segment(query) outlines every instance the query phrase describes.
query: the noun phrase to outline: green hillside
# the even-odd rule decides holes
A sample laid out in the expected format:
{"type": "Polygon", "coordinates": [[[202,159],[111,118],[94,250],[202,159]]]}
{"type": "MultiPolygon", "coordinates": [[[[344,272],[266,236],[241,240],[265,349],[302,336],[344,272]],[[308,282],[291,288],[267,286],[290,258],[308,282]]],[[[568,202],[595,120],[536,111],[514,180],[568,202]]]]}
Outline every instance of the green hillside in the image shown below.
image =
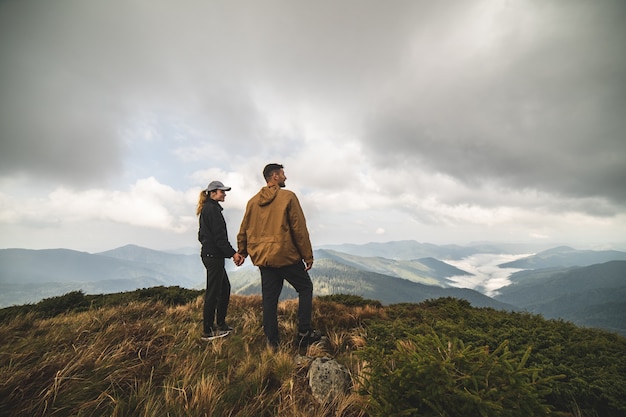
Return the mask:
{"type": "Polygon", "coordinates": [[[329,259],[353,268],[362,270],[405,279],[422,284],[444,287],[449,286],[448,278],[452,276],[467,275],[471,274],[431,257],[407,260],[392,259],[381,257],[365,257],[329,250],[319,250],[315,252],[316,260],[320,260],[329,259]]]}
{"type": "Polygon", "coordinates": [[[280,303],[279,310],[283,343],[276,353],[266,347],[261,326],[261,297],[233,295],[228,318],[236,333],[209,344],[200,340],[202,309],[201,291],[162,287],[108,295],[88,295],[76,292],[29,305],[0,310],[0,416],[248,416],[340,417],[399,416],[593,416],[614,417],[626,415],[626,338],[604,331],[580,328],[568,322],[548,320],[536,315],[473,307],[466,301],[448,298],[385,306],[356,296],[338,295],[314,299],[314,324],[328,336],[324,343],[298,351],[290,337],[296,330],[297,303],[292,299],[280,303]],[[307,365],[313,357],[332,357],[349,370],[354,388],[329,405],[318,405],[308,386],[307,365]]]}
{"type": "MultiPolygon", "coordinates": [[[[315,284],[314,293],[319,296],[338,294],[347,294],[360,296],[369,299],[375,299],[385,304],[391,304],[405,302],[420,302],[427,299],[445,297],[453,297],[466,300],[476,307],[489,307],[506,310],[516,310],[514,306],[493,299],[474,290],[459,288],[443,288],[439,286],[425,285],[409,280],[360,269],[345,264],[343,259],[337,260],[327,258],[317,260],[314,268],[310,270],[311,277],[315,284]]],[[[237,294],[246,295],[261,294],[261,283],[259,271],[255,269],[249,269],[228,275],[232,278],[232,291],[237,294]]],[[[282,299],[295,298],[297,294],[290,285],[284,285],[282,299]]]]}
{"type": "Polygon", "coordinates": [[[44,298],[61,295],[74,290],[82,290],[89,293],[111,293],[157,286],[181,286],[194,289],[203,285],[205,271],[198,255],[175,255],[130,245],[100,254],[93,254],[65,249],[48,249],[38,250],[16,249],[0,249],[0,307],[37,302],[44,298]]]}
{"type": "Polygon", "coordinates": [[[599,327],[626,335],[626,261],[612,261],[585,267],[553,268],[518,272],[511,276],[512,285],[501,288],[495,298],[500,301],[513,304],[528,311],[541,314],[548,318],[564,318],[582,326],[599,327]]]}

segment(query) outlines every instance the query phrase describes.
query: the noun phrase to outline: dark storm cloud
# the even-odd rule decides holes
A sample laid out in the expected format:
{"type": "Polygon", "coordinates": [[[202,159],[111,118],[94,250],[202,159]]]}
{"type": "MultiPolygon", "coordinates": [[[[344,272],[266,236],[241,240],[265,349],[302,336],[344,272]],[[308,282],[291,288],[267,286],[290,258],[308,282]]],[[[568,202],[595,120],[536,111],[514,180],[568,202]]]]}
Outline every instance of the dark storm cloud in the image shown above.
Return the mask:
{"type": "Polygon", "coordinates": [[[376,1],[311,2],[277,1],[249,2],[96,2],[72,1],[40,2],[24,0],[0,2],[0,91],[0,176],[23,172],[76,183],[118,173],[127,157],[123,133],[142,123],[144,115],[173,120],[197,130],[197,141],[234,150],[242,156],[297,148],[302,124],[336,123],[359,139],[376,163],[412,165],[431,171],[444,173],[473,185],[496,180],[502,187],[535,189],[569,197],[600,197],[622,204],[626,202],[624,147],[626,87],[624,2],[571,0],[511,2],[411,1],[384,3],[376,1]],[[300,108],[313,109],[319,120],[295,120],[300,108]],[[272,130],[270,116],[294,127],[286,132],[272,130]]]}
{"type": "Polygon", "coordinates": [[[626,37],[626,28],[623,24],[626,8],[622,2],[548,2],[544,4],[529,2],[534,14],[530,20],[513,25],[490,51],[463,58],[447,57],[440,63],[444,70],[439,74],[430,73],[428,80],[413,79],[415,88],[408,87],[407,92],[372,117],[367,141],[380,163],[413,165],[450,175],[466,183],[479,185],[490,180],[511,188],[529,188],[567,197],[600,197],[623,206],[626,202],[626,153],[624,108],[626,104],[626,54],[622,51],[626,37]],[[448,65],[457,66],[448,74],[445,69],[448,65]]]}
{"type": "Polygon", "coordinates": [[[0,0],[0,223],[3,245],[14,246],[16,237],[30,245],[58,247],[60,235],[84,247],[85,232],[94,221],[113,233],[101,241],[129,243],[146,227],[163,230],[161,241],[171,245],[173,230],[181,243],[194,241],[196,190],[214,177],[234,186],[229,208],[243,210],[247,197],[259,189],[261,167],[270,160],[285,163],[292,188],[301,195],[317,240],[339,241],[438,237],[439,242],[495,238],[544,239],[604,242],[623,239],[624,221],[626,68],[623,0],[445,0],[348,0],[330,1],[280,0],[107,0],[0,0]],[[55,224],[41,237],[41,212],[47,213],[44,224],[55,224]]]}
{"type": "Polygon", "coordinates": [[[36,177],[45,174],[47,179],[77,184],[119,173],[125,158],[124,133],[142,125],[145,118],[181,119],[202,129],[201,138],[226,138],[232,146],[246,137],[257,123],[245,80],[239,72],[244,66],[234,57],[223,59],[232,45],[226,43],[228,23],[224,16],[207,15],[208,27],[203,27],[202,13],[195,14],[187,5],[160,7],[137,3],[90,3],[70,1],[52,3],[7,1],[0,3],[0,55],[4,58],[0,70],[0,134],[2,138],[0,156],[0,175],[25,174],[36,177]]]}

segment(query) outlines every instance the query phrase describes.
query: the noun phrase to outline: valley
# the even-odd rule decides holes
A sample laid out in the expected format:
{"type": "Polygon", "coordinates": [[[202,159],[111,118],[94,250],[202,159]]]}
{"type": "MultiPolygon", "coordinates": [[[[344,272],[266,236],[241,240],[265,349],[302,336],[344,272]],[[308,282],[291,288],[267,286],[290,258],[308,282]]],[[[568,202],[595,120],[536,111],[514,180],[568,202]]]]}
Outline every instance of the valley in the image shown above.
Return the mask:
{"type": "MultiPolygon", "coordinates": [[[[384,304],[410,303],[443,297],[451,297],[468,300],[475,307],[488,307],[511,311],[527,311],[550,318],[569,320],[578,325],[602,328],[626,335],[626,302],[626,252],[612,250],[602,251],[581,251],[565,246],[534,252],[528,246],[487,244],[463,246],[426,244],[413,241],[402,241],[361,245],[338,245],[316,248],[314,268],[309,272],[315,284],[315,295],[350,294],[377,300],[384,304]]],[[[35,303],[43,299],[79,290],[89,294],[105,294],[161,286],[176,286],[192,289],[204,289],[205,271],[197,254],[157,251],[132,244],[109,251],[91,254],[63,249],[32,250],[18,249],[0,249],[0,307],[35,303]]],[[[258,270],[248,261],[238,269],[228,259],[226,263],[234,295],[260,294],[260,279],[258,270]]],[[[289,285],[285,285],[281,299],[286,299],[298,296],[289,285]]]]}

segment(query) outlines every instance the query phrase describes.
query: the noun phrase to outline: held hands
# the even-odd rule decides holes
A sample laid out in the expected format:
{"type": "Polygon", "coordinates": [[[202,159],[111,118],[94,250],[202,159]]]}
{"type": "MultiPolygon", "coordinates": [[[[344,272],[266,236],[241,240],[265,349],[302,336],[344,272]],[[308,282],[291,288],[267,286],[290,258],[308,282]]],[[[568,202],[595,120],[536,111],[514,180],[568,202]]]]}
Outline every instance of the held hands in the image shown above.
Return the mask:
{"type": "Polygon", "coordinates": [[[240,266],[244,263],[245,259],[245,257],[239,253],[238,252],[233,255],[233,262],[234,262],[236,266],[240,266]]]}

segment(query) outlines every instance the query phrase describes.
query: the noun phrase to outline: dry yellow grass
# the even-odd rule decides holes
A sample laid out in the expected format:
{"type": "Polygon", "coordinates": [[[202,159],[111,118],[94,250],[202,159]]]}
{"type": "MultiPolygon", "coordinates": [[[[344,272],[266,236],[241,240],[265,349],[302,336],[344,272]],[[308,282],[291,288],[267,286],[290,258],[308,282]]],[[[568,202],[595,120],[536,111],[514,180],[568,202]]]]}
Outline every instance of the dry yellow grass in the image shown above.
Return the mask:
{"type": "Polygon", "coordinates": [[[370,307],[351,307],[314,300],[314,323],[328,335],[328,343],[322,346],[311,346],[304,352],[298,352],[291,339],[296,332],[297,300],[288,300],[279,304],[279,322],[284,341],[277,353],[267,348],[262,329],[261,297],[232,295],[228,320],[236,330],[232,336],[210,342],[200,341],[202,297],[182,306],[170,307],[158,302],[132,303],[121,307],[97,309],[40,320],[28,314],[1,324],[0,389],[4,398],[0,404],[0,415],[15,416],[259,416],[364,416],[363,398],[356,394],[347,395],[330,406],[322,407],[311,397],[305,366],[299,365],[295,358],[297,354],[312,356],[333,356],[356,376],[362,368],[354,352],[365,345],[363,320],[382,314],[383,310],[370,307]]]}

